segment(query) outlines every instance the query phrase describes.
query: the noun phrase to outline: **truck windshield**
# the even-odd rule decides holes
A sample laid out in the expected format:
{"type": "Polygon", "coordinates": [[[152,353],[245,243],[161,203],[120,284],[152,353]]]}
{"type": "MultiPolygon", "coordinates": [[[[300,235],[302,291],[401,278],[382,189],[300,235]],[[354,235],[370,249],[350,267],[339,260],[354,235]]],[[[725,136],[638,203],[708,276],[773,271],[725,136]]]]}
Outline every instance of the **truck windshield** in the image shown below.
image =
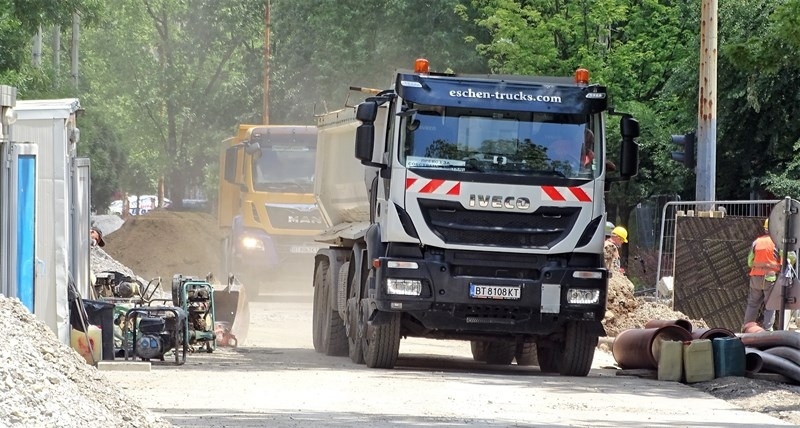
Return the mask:
{"type": "Polygon", "coordinates": [[[595,159],[595,153],[600,153],[599,140],[592,131],[595,121],[585,115],[467,109],[454,107],[431,106],[417,104],[412,106],[402,115],[401,138],[401,162],[409,168],[428,168],[524,175],[590,179],[599,174],[599,159],[595,159]]]}
{"type": "Polygon", "coordinates": [[[315,151],[313,147],[278,146],[262,147],[262,157],[253,163],[253,184],[256,191],[290,192],[299,193],[313,193],[313,180],[315,164],[315,151]]]}

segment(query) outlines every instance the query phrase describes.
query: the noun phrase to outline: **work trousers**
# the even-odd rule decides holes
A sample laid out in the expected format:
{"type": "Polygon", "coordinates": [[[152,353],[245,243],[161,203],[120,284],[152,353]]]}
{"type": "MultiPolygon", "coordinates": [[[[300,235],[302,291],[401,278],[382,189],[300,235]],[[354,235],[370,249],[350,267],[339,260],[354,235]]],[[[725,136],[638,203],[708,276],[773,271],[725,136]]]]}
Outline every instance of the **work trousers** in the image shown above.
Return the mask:
{"type": "MultiPolygon", "coordinates": [[[[765,303],[775,284],[775,281],[766,281],[763,275],[750,276],[749,289],[746,308],[744,316],[744,324],[751,322],[755,322],[761,309],[765,306],[765,303]]],[[[764,309],[762,327],[766,330],[770,330],[773,325],[775,317],[775,311],[764,309]]]]}

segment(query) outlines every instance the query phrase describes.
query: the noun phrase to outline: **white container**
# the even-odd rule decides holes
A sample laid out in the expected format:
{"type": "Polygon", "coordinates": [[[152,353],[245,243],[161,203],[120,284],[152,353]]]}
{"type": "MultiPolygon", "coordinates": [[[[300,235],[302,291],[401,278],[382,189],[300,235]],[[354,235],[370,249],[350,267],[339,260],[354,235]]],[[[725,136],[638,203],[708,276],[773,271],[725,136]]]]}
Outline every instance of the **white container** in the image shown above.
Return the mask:
{"type": "Polygon", "coordinates": [[[73,329],[71,330],[70,345],[74,349],[85,359],[88,364],[94,364],[102,359],[102,338],[101,329],[94,325],[88,325],[88,343],[86,333],[73,329]]]}

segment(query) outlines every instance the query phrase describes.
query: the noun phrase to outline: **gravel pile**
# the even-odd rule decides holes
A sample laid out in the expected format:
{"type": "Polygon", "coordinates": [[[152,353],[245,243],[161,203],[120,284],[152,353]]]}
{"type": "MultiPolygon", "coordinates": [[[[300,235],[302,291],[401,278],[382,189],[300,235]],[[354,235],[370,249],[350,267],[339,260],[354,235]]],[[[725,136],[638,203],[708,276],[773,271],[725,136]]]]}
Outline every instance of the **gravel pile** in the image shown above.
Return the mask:
{"type": "Polygon", "coordinates": [[[0,388],[0,426],[19,427],[56,427],[60,428],[81,427],[168,427],[172,425],[153,414],[123,392],[122,388],[112,383],[94,367],[86,364],[77,352],[60,342],[49,328],[38,320],[16,299],[11,299],[0,295],[0,388]]]}

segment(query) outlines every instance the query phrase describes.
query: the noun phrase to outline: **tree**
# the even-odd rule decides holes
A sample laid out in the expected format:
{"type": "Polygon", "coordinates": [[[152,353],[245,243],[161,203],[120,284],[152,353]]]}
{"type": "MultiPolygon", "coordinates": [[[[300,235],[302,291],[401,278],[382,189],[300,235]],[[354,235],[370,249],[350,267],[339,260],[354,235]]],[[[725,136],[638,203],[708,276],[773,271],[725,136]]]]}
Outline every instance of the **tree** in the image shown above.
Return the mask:
{"type": "MultiPolygon", "coordinates": [[[[150,153],[146,156],[137,155],[133,159],[146,160],[157,174],[166,176],[168,193],[175,205],[179,206],[188,188],[202,186],[206,169],[215,164],[218,143],[237,122],[240,116],[249,116],[248,108],[254,104],[254,88],[259,77],[250,55],[262,33],[264,1],[248,0],[227,1],[222,4],[216,1],[144,0],[115,5],[104,18],[101,26],[87,35],[87,49],[90,53],[86,67],[90,76],[90,107],[106,112],[118,130],[121,141],[131,153],[150,153]]],[[[154,183],[157,176],[148,180],[154,183]]]]}
{"type": "Polygon", "coordinates": [[[725,65],[720,92],[724,96],[720,101],[719,141],[722,148],[719,154],[719,162],[727,166],[721,173],[723,195],[750,193],[759,193],[767,197],[800,196],[800,161],[797,156],[800,145],[800,124],[797,120],[800,110],[796,95],[800,77],[800,32],[797,27],[800,10],[800,1],[795,0],[764,1],[738,1],[722,15],[733,23],[726,27],[726,43],[722,47],[720,57],[725,65]]]}

